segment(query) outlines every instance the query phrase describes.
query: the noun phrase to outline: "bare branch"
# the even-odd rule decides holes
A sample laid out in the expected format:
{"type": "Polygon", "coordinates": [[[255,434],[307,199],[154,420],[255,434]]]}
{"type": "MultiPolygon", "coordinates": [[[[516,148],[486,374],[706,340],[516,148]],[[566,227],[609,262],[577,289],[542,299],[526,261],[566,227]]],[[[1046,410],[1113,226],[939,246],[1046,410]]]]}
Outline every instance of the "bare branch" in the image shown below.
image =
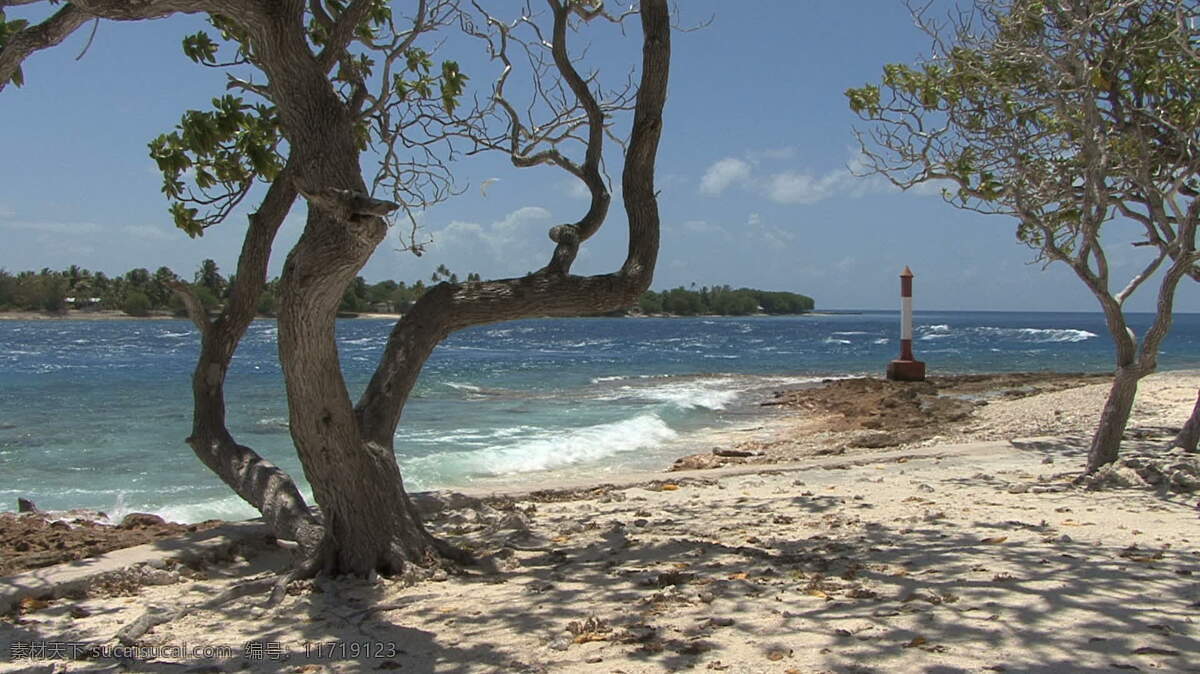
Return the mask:
{"type": "MultiPolygon", "coordinates": [[[[423,363],[437,343],[449,333],[468,326],[534,315],[575,315],[589,311],[604,311],[629,304],[649,286],[659,248],[659,219],[654,188],[654,165],[661,131],[669,68],[670,20],[665,0],[644,0],[642,18],[645,40],[641,75],[629,145],[623,168],[623,190],[629,225],[629,252],[620,272],[584,278],[543,269],[526,277],[454,286],[444,283],[430,290],[394,328],[378,368],[355,411],[366,436],[387,442],[393,436],[401,411],[423,363]]],[[[552,229],[561,241],[575,234],[574,227],[552,229]]],[[[575,249],[565,240],[566,253],[575,249]]]]}
{"type": "Polygon", "coordinates": [[[207,312],[200,300],[190,285],[182,281],[176,281],[169,284],[170,287],[181,300],[186,308],[187,314],[202,336],[208,337],[212,324],[207,312]]]}
{"type": "Polygon", "coordinates": [[[93,43],[99,24],[99,18],[93,21],[92,29],[84,46],[74,60],[78,61],[82,60],[93,43]]]}
{"type": "Polygon", "coordinates": [[[80,27],[93,18],[73,4],[66,4],[52,16],[41,23],[25,28],[9,39],[0,51],[0,92],[4,89],[17,72],[24,60],[35,52],[58,45],[80,27]]]}
{"type": "Polygon", "coordinates": [[[1167,256],[1165,250],[1161,250],[1157,256],[1138,274],[1131,279],[1123,289],[1114,296],[1117,302],[1122,305],[1138,288],[1155,273],[1167,256]]]}
{"type": "Polygon", "coordinates": [[[231,90],[237,89],[257,95],[269,101],[271,100],[271,94],[268,86],[255,84],[238,78],[230,73],[225,74],[227,78],[226,89],[231,90]]]}

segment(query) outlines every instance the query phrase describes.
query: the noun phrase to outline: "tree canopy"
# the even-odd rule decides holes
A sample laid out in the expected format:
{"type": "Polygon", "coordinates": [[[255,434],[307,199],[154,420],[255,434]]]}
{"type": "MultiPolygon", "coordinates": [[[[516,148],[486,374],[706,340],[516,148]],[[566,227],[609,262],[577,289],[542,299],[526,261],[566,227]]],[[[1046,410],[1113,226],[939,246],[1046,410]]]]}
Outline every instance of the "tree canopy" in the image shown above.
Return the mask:
{"type": "Polygon", "coordinates": [[[660,292],[647,291],[639,298],[638,307],[643,313],[651,314],[664,313],[683,316],[704,315],[744,316],[760,313],[779,315],[804,313],[815,308],[813,299],[804,295],[789,292],[756,290],[747,288],[735,289],[729,286],[716,286],[691,290],[680,287],[660,292]]]}
{"type": "Polygon", "coordinates": [[[887,64],[880,82],[846,91],[850,108],[871,125],[859,135],[869,172],[881,174],[903,189],[930,182],[943,186],[943,197],[958,208],[1015,217],[1017,239],[1035,250],[1040,261],[1067,264],[1095,296],[1105,314],[1116,351],[1117,379],[1091,449],[1090,471],[1114,460],[1138,379],[1155,369],[1158,346],[1170,327],[1175,288],[1187,274],[1200,279],[1195,240],[1200,213],[1200,91],[1196,3],[1173,0],[976,0],[972,10],[939,21],[917,10],[918,24],[932,37],[932,55],[913,65],[887,64]],[[1109,258],[1113,237],[1108,224],[1116,218],[1136,224],[1139,235],[1127,242],[1146,252],[1138,271],[1121,280],[1109,258]],[[1140,341],[1127,327],[1122,308],[1127,298],[1159,273],[1156,320],[1140,341]]]}

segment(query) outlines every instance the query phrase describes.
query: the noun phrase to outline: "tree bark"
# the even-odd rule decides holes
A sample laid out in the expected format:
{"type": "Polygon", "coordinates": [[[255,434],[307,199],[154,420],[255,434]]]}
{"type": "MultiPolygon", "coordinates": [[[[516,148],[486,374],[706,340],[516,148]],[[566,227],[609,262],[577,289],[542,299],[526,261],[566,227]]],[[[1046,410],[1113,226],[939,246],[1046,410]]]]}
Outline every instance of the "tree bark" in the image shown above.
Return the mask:
{"type": "Polygon", "coordinates": [[[1133,367],[1122,367],[1116,372],[1088,453],[1087,473],[1092,473],[1105,465],[1116,461],[1125,428],[1128,422],[1142,373],[1133,367]]]}
{"type": "Polygon", "coordinates": [[[398,574],[410,563],[426,566],[433,558],[434,549],[405,495],[394,456],[384,448],[368,444],[362,439],[342,374],[335,339],[337,307],[345,289],[386,235],[386,222],[375,213],[354,213],[352,205],[368,192],[361,175],[351,116],[305,43],[299,11],[282,11],[256,36],[255,45],[269,78],[297,170],[296,185],[309,202],[305,231],[287,258],[280,281],[279,354],[287,393],[291,436],[322,514],[325,538],[318,559],[310,559],[316,572],[367,576],[375,572],[398,574]]]}
{"type": "Polygon", "coordinates": [[[303,556],[314,555],[322,539],[321,525],[312,514],[292,479],[284,472],[249,448],[236,442],[226,425],[226,408],[223,388],[230,363],[240,341],[256,313],[257,301],[265,285],[271,248],[276,234],[297,196],[290,167],[285,169],[269,189],[258,211],[251,215],[238,264],[236,281],[223,313],[211,322],[197,302],[188,301],[190,314],[202,334],[201,347],[193,377],[193,430],[187,441],[199,459],[239,495],[258,510],[277,537],[298,542],[303,556]]]}
{"type": "Polygon", "coordinates": [[[1195,222],[1193,218],[1180,229],[1182,252],[1172,257],[1172,263],[1164,273],[1158,289],[1155,318],[1139,344],[1126,324],[1120,301],[1116,300],[1095,277],[1076,266],[1076,271],[1096,296],[1105,312],[1109,331],[1116,347],[1117,370],[1088,453],[1087,473],[1093,473],[1103,466],[1116,461],[1124,431],[1129,419],[1139,380],[1156,370],[1159,347],[1168,333],[1173,320],[1173,304],[1178,283],[1191,271],[1193,263],[1191,255],[1194,248],[1195,222]]]}
{"type": "Polygon", "coordinates": [[[1188,420],[1176,436],[1172,442],[1172,447],[1179,447],[1191,452],[1196,452],[1198,447],[1198,441],[1200,441],[1200,395],[1199,395],[1188,420]]]}

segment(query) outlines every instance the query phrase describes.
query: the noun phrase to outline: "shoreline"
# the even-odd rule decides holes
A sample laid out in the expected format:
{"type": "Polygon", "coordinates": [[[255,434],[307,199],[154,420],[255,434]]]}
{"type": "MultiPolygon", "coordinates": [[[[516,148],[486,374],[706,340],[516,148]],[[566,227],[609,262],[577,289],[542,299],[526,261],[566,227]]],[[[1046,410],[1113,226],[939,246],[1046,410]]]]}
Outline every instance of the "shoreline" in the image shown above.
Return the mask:
{"type": "Polygon", "coordinates": [[[133,316],[117,310],[104,310],[92,311],[68,310],[64,313],[55,313],[28,311],[6,311],[0,312],[0,321],[28,321],[32,322],[53,321],[131,321],[154,320],[177,320],[188,321],[187,317],[178,317],[167,313],[145,316],[133,316]]]}
{"type": "MultiPolygon", "coordinates": [[[[690,477],[784,469],[799,462],[836,457],[839,461],[864,462],[881,453],[918,450],[938,445],[1006,441],[1019,437],[1077,435],[1078,427],[1093,428],[1112,376],[1101,373],[1028,372],[930,376],[925,393],[909,396],[911,386],[868,377],[828,378],[800,388],[776,392],[775,397],[747,403],[738,421],[696,429],[655,450],[654,461],[579,478],[580,466],[478,478],[471,484],[413,493],[427,497],[439,494],[458,493],[481,499],[511,499],[541,492],[575,492],[615,485],[627,487],[690,477]],[[873,408],[896,410],[902,397],[916,406],[872,425],[873,408]],[[924,433],[902,427],[923,416],[924,433]],[[869,395],[858,383],[868,383],[883,395],[869,395]]],[[[1160,371],[1143,380],[1135,412],[1172,416],[1177,427],[1182,426],[1200,383],[1200,369],[1160,371]],[[1172,404],[1162,402],[1166,390],[1173,392],[1172,404]],[[1146,391],[1155,399],[1151,403],[1141,399],[1146,391]]],[[[118,523],[98,510],[75,508],[45,511],[48,515],[70,519],[82,518],[115,529],[118,523]]],[[[255,522],[259,517],[242,520],[165,521],[160,535],[178,534],[181,530],[215,522],[255,522]]],[[[162,519],[159,513],[130,511],[117,515],[143,514],[162,519]]],[[[19,514],[14,510],[0,509],[0,516],[19,514]]]]}
{"type": "MultiPolygon", "coordinates": [[[[34,311],[0,311],[0,321],[49,321],[78,320],[82,321],[105,320],[123,321],[128,320],[173,320],[190,321],[186,316],[179,316],[166,312],[141,317],[131,316],[119,310],[84,311],[71,309],[62,314],[34,311]]],[[[840,316],[859,316],[867,314],[900,314],[898,309],[835,310],[837,309],[809,311],[795,314],[768,314],[764,313],[741,316],[710,314],[685,315],[675,314],[630,314],[618,317],[643,319],[648,318],[699,318],[706,319],[721,318],[736,319],[809,316],[819,317],[840,316]]],[[[1048,310],[1026,311],[1015,311],[1001,310],[989,311],[957,309],[952,310],[927,309],[916,312],[916,317],[925,314],[958,313],[985,314],[989,313],[1004,314],[1076,314],[1088,316],[1103,315],[1098,311],[1052,311],[1048,310]]],[[[396,313],[363,312],[343,319],[396,320],[404,315],[396,313]]],[[[1178,311],[1176,315],[1198,315],[1200,312],[1178,311]]],[[[1153,312],[1128,312],[1134,315],[1153,315],[1153,312]]],[[[274,319],[274,316],[260,315],[256,319],[274,319]]],[[[577,318],[602,318],[606,316],[581,316],[577,318]]]]}
{"type": "MultiPolygon", "coordinates": [[[[68,321],[75,320],[86,321],[109,320],[117,321],[136,320],[191,320],[186,316],[179,316],[166,312],[160,312],[145,316],[133,316],[119,310],[101,310],[89,311],[72,309],[61,313],[54,313],[22,310],[18,311],[0,311],[0,321],[68,321]]],[[[814,311],[791,314],[774,314],[760,313],[745,315],[698,314],[694,315],[672,314],[636,314],[588,316],[579,316],[573,318],[624,318],[705,319],[722,318],[739,319],[773,317],[856,315],[863,315],[863,311],[814,311]]],[[[344,320],[398,320],[404,316],[399,313],[360,312],[356,313],[339,313],[338,318],[344,320]]],[[[274,320],[276,316],[268,315],[257,315],[254,320],[274,320]]]]}
{"type": "MultiPolygon", "coordinates": [[[[934,433],[919,438],[901,434],[893,438],[877,437],[897,429],[873,429],[832,422],[829,410],[817,410],[797,404],[780,404],[780,398],[860,380],[883,383],[882,377],[850,375],[814,378],[811,383],[759,387],[732,407],[713,411],[713,423],[683,431],[661,445],[639,452],[650,457],[621,460],[621,455],[613,455],[600,465],[574,464],[558,468],[514,473],[476,476],[467,483],[452,483],[432,490],[477,494],[504,494],[551,489],[561,481],[568,479],[577,486],[589,481],[597,483],[624,482],[627,473],[646,480],[655,474],[671,475],[681,470],[708,469],[741,465],[771,465],[814,456],[869,453],[873,450],[926,446],[944,436],[934,433]],[[712,448],[726,445],[745,456],[714,456],[712,448]],[[584,478],[577,477],[580,471],[596,468],[600,471],[584,478]],[[780,441],[781,436],[804,437],[796,441],[780,441]],[[699,457],[714,459],[707,461],[687,461],[699,457]]],[[[1003,372],[983,374],[932,374],[928,380],[941,388],[951,387],[945,395],[956,396],[953,381],[983,380],[983,387],[1018,388],[1009,394],[1020,396],[1061,385],[1050,382],[1096,379],[1109,380],[1106,373],[1003,372]]],[[[137,511],[165,518],[168,523],[185,526],[211,521],[205,518],[173,519],[166,512],[118,507],[115,518],[137,511]]],[[[844,398],[838,402],[844,412],[870,414],[870,408],[888,403],[886,395],[875,395],[847,410],[844,398]]],[[[110,508],[65,504],[48,512],[108,512],[110,508]]],[[[1155,375],[1181,376],[1200,375],[1200,369],[1168,370],[1155,375]]],[[[948,420],[936,414],[924,423],[930,428],[947,426],[948,420]]],[[[909,419],[885,419],[887,427],[909,422],[918,409],[910,411],[909,419]]],[[[987,439],[976,435],[953,433],[947,436],[968,441],[987,439]]],[[[15,513],[15,502],[0,504],[0,513],[15,513]]],[[[932,393],[916,397],[920,408],[939,393],[932,393]]],[[[908,386],[902,384],[892,390],[892,397],[908,386]]],[[[39,500],[36,494],[21,494],[35,503],[39,500]]],[[[169,510],[180,506],[175,504],[162,506],[169,510]]]]}
{"type": "MultiPolygon", "coordinates": [[[[0,579],[0,604],[14,608],[0,619],[0,668],[43,665],[60,672],[93,671],[96,659],[19,660],[13,647],[34,643],[140,648],[127,664],[139,671],[339,672],[381,670],[482,674],[496,671],[647,674],[685,669],[740,672],[837,671],[1188,671],[1200,642],[1193,616],[1200,605],[1200,537],[1196,537],[1196,492],[1187,490],[1191,470],[1200,489],[1200,456],[1161,451],[1165,431],[1185,419],[1200,383],[1195,371],[1148,376],[1134,409],[1121,465],[1099,479],[1078,485],[1090,424],[1108,387],[1104,382],[1030,390],[1012,378],[972,414],[911,445],[792,457],[788,463],[732,465],[708,470],[625,474],[605,485],[590,479],[482,493],[424,495],[416,499],[431,533],[476,555],[477,566],[426,571],[412,578],[330,579],[291,582],[277,605],[267,599],[291,555],[257,526],[240,523],[0,579]],[[358,644],[371,652],[314,654],[312,644],[358,644]],[[202,653],[176,648],[183,643],[210,649],[202,653]],[[1172,475],[1145,471],[1155,462],[1172,475]]],[[[814,418],[844,439],[879,429],[849,429],[841,413],[817,414],[806,403],[841,404],[845,396],[786,397],[771,421],[708,437],[727,449],[749,439],[784,454],[815,434],[814,418]]],[[[949,396],[964,396],[973,382],[960,380],[949,396]]]]}
{"type": "MultiPolygon", "coordinates": [[[[647,674],[684,669],[757,673],[821,671],[1194,671],[1200,636],[1192,617],[1200,606],[1200,544],[1195,493],[1117,479],[1138,475],[1129,462],[1103,481],[1077,485],[1087,443],[1069,435],[952,443],[949,434],[927,446],[802,459],[797,462],[665,474],[646,482],[563,485],[556,491],[471,495],[436,494],[421,500],[430,532],[477,555],[477,566],[428,571],[414,578],[330,579],[290,582],[277,605],[267,600],[290,556],[256,525],[237,524],[0,580],[0,603],[14,608],[0,620],[0,641],[10,656],[0,667],[49,666],[58,672],[94,671],[96,659],[21,658],[13,648],[26,644],[78,643],[93,648],[137,647],[125,664],[139,671],[338,672],[384,670],[478,674],[494,672],[647,674]],[[314,653],[312,644],[354,644],[368,651],[314,653]]],[[[1078,436],[1105,385],[1091,384],[989,401],[963,433],[1023,432],[1052,417],[1078,436]]],[[[1162,428],[1187,416],[1177,403],[1200,387],[1200,372],[1151,376],[1135,409],[1124,453],[1130,460],[1174,462],[1200,472],[1200,456],[1161,452],[1162,428]]]]}

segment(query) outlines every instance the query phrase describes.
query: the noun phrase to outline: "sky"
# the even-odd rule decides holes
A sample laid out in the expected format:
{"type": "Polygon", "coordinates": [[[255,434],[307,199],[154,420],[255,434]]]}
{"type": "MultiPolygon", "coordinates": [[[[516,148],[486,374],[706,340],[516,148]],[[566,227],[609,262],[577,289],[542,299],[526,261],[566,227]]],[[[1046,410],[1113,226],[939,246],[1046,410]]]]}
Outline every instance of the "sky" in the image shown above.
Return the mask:
{"type": "MultiPolygon", "coordinates": [[[[847,108],[844,90],[878,80],[883,63],[915,61],[929,47],[900,0],[686,0],[680,25],[701,27],[673,34],[669,93],[656,177],[662,220],[662,246],[653,288],[727,285],[799,292],[814,297],[819,309],[896,309],[899,273],[907,264],[915,274],[915,307],[931,310],[1098,311],[1097,302],[1068,268],[1033,263],[1033,252],[1016,241],[1013,219],[963,212],[944,203],[932,190],[902,193],[879,179],[853,176],[859,150],[852,130],[863,125],[847,108]]],[[[103,23],[81,59],[88,30],[25,61],[25,86],[0,92],[0,268],[12,271],[77,265],[111,274],[166,265],[187,277],[208,257],[229,273],[235,266],[247,208],[195,241],[173,227],[146,142],[174,127],[184,109],[206,107],[210,98],[224,94],[224,75],[192,64],[178,47],[182,36],[205,26],[196,16],[136,23],[103,23]]],[[[578,219],[588,207],[579,183],[555,168],[515,169],[499,154],[465,157],[451,166],[460,195],[420,213],[421,239],[431,242],[420,259],[405,250],[397,231],[390,234],[361,273],[369,281],[427,279],[438,265],[491,277],[519,275],[543,266],[551,254],[548,227],[578,219]]],[[[616,189],[613,208],[602,232],[585,245],[574,268],[578,274],[617,270],[626,252],[625,220],[616,189]]],[[[619,81],[640,58],[635,21],[624,36],[612,30],[579,34],[593,42],[589,62],[619,81]]],[[[474,85],[487,85],[496,71],[473,46],[447,41],[442,55],[459,60],[474,85]]],[[[1115,222],[1109,258],[1118,284],[1142,266],[1146,250],[1129,246],[1115,222]]],[[[290,215],[274,249],[273,276],[304,225],[303,205],[290,215]]],[[[1176,298],[1177,311],[1200,312],[1200,285],[1185,279],[1176,298]]],[[[1142,288],[1127,304],[1131,310],[1154,310],[1153,288],[1142,288]]],[[[610,151],[606,163],[618,188],[620,157],[610,151]]]]}

